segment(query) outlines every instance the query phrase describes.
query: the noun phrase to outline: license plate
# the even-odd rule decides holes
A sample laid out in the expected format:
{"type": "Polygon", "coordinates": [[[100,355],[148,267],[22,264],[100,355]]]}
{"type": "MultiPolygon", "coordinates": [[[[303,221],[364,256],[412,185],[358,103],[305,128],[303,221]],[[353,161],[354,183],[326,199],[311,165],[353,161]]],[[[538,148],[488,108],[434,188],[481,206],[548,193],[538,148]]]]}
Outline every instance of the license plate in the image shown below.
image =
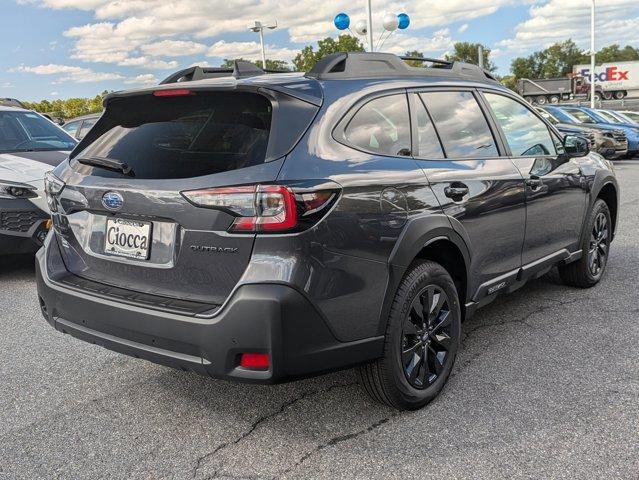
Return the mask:
{"type": "Polygon", "coordinates": [[[106,223],[105,242],[105,253],[112,255],[143,260],[147,260],[149,257],[151,237],[151,223],[128,219],[118,218],[109,218],[106,223]]]}

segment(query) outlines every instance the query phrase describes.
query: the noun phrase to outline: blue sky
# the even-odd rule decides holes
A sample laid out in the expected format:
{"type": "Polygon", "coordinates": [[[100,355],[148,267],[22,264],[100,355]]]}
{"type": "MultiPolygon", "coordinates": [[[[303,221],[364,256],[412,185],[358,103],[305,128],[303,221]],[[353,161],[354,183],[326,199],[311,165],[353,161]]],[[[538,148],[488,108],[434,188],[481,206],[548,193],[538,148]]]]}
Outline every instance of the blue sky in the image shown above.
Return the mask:
{"type": "MultiPolygon", "coordinates": [[[[289,60],[304,46],[326,36],[338,34],[331,20],[341,10],[349,14],[353,22],[364,18],[364,0],[248,0],[0,0],[3,22],[0,31],[0,95],[29,100],[91,96],[106,89],[115,90],[156,83],[173,71],[195,64],[216,66],[226,57],[259,58],[257,35],[246,30],[254,19],[278,22],[280,28],[267,34],[268,57],[289,60]]],[[[589,0],[499,0],[393,1],[373,0],[374,14],[373,22],[379,30],[384,12],[409,13],[412,25],[405,31],[393,35],[384,45],[384,50],[399,53],[416,49],[430,56],[440,56],[450,50],[455,41],[481,42],[494,50],[493,60],[499,67],[498,73],[507,74],[512,57],[524,55],[570,37],[584,48],[588,47],[589,0]]],[[[598,0],[598,47],[612,43],[639,45],[639,2],[635,0],[598,0]]]]}

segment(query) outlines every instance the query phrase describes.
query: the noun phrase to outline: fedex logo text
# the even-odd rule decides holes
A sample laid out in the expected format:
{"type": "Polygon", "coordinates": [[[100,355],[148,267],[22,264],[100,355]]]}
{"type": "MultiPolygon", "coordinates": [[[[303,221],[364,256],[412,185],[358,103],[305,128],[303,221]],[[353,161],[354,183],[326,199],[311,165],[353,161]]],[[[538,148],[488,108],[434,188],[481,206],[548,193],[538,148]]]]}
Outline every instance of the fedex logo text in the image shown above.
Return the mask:
{"type": "MultiPolygon", "coordinates": [[[[595,72],[596,81],[600,82],[615,81],[629,80],[629,71],[627,70],[623,71],[618,69],[618,67],[608,67],[603,71],[599,73],[595,72]]],[[[589,79],[590,81],[591,77],[590,69],[583,69],[580,71],[580,75],[589,79]]]]}

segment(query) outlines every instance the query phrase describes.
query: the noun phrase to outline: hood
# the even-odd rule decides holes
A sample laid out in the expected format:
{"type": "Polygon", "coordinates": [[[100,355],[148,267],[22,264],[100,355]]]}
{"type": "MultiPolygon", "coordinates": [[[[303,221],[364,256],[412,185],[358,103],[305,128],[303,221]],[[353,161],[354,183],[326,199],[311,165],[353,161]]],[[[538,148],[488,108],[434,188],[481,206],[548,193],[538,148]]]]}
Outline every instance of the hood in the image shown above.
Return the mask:
{"type": "Polygon", "coordinates": [[[7,180],[28,183],[37,180],[42,180],[46,172],[50,171],[62,162],[68,156],[68,152],[54,151],[49,151],[45,152],[21,152],[0,154],[0,180],[7,180]]]}

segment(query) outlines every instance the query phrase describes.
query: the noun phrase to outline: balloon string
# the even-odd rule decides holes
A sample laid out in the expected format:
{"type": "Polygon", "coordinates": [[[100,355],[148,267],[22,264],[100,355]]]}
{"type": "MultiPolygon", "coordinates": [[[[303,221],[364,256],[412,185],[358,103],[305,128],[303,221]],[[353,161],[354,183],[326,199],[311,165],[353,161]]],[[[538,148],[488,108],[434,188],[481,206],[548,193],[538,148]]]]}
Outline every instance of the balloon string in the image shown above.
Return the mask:
{"type": "Polygon", "coordinates": [[[381,48],[388,39],[394,32],[395,31],[390,31],[388,35],[377,48],[379,51],[381,48]]]}

